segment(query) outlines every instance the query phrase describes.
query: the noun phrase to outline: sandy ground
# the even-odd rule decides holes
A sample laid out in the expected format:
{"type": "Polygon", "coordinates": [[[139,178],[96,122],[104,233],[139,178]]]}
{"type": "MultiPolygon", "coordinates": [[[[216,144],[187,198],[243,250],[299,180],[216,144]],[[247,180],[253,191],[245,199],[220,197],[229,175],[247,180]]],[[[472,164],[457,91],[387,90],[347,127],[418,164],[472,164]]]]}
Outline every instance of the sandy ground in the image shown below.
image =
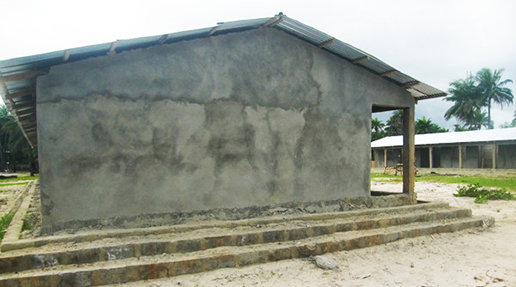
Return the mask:
{"type": "Polygon", "coordinates": [[[27,187],[24,185],[19,186],[15,185],[13,186],[0,186],[0,217],[10,212],[15,204],[15,200],[19,193],[24,191],[27,187]]]}
{"type": "MultiPolygon", "coordinates": [[[[475,204],[472,198],[453,198],[457,185],[449,184],[417,182],[416,187],[419,199],[431,201],[447,201],[453,206],[472,208],[474,216],[487,215],[495,217],[497,225],[490,229],[472,229],[454,233],[443,234],[402,240],[385,245],[324,255],[335,260],[339,265],[338,269],[329,271],[318,269],[309,259],[295,259],[240,268],[224,269],[198,274],[180,276],[168,279],[136,282],[125,286],[303,286],[516,286],[516,201],[491,201],[486,204],[475,204]]],[[[395,191],[401,190],[401,184],[373,182],[372,190],[395,191]]]]}

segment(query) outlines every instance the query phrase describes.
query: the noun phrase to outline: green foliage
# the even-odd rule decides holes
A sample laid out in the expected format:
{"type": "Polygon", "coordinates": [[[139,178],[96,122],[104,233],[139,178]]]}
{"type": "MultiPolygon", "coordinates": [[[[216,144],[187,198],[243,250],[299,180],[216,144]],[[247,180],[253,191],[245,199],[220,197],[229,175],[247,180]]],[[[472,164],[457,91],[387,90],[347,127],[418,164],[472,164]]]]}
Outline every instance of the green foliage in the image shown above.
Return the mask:
{"type": "Polygon", "coordinates": [[[5,215],[0,218],[0,240],[2,240],[3,239],[7,229],[12,220],[14,216],[14,214],[10,214],[10,213],[5,215]]]}
{"type": "Polygon", "coordinates": [[[481,185],[477,183],[478,184],[471,184],[467,186],[461,186],[457,189],[457,193],[453,196],[460,197],[475,197],[475,203],[485,203],[489,200],[513,200],[516,198],[512,194],[504,189],[505,188],[491,190],[483,189],[481,185]]]}
{"type": "Polygon", "coordinates": [[[492,102],[499,104],[502,109],[504,104],[508,105],[513,103],[513,98],[512,91],[508,88],[502,87],[509,83],[512,83],[512,80],[508,79],[501,81],[502,74],[505,69],[496,70],[492,71],[487,68],[483,68],[477,73],[476,78],[478,83],[478,87],[482,95],[483,102],[483,106],[487,106],[488,110],[488,116],[487,120],[489,124],[489,128],[492,129],[494,124],[491,121],[491,108],[492,102]]]}
{"type": "Polygon", "coordinates": [[[22,231],[27,231],[25,230],[29,231],[32,230],[33,227],[32,226],[29,222],[29,220],[26,216],[26,218],[24,218],[22,227],[22,231]]]}
{"type": "Polygon", "coordinates": [[[499,126],[499,128],[511,128],[516,127],[516,120],[512,121],[514,122],[508,123],[510,122],[505,122],[505,123],[499,126]]]}
{"type": "Polygon", "coordinates": [[[453,106],[445,112],[445,119],[448,120],[452,117],[455,117],[459,123],[460,130],[456,127],[456,131],[465,130],[478,130],[482,127],[493,128],[493,123],[491,119],[491,108],[493,102],[502,106],[512,104],[513,100],[512,90],[503,86],[509,83],[513,83],[511,79],[501,80],[503,69],[493,71],[487,68],[482,68],[474,78],[471,74],[465,79],[460,79],[451,83],[449,91],[451,95],[443,100],[454,102],[453,106]],[[487,106],[487,113],[481,110],[487,106]]]}
{"type": "Polygon", "coordinates": [[[22,164],[28,164],[34,167],[37,157],[37,153],[36,149],[32,149],[25,138],[18,124],[5,105],[0,107],[0,170],[3,171],[8,170],[13,172],[17,172],[17,165],[22,164]]]}
{"type": "Polygon", "coordinates": [[[443,128],[436,124],[431,122],[431,119],[426,119],[428,118],[424,117],[420,119],[418,119],[415,123],[415,133],[418,134],[438,133],[447,132],[450,130],[443,128]]]}
{"type": "Polygon", "coordinates": [[[475,82],[475,78],[471,74],[465,79],[460,79],[451,83],[448,92],[452,95],[443,99],[443,100],[454,102],[453,106],[446,111],[444,115],[445,119],[448,120],[453,117],[454,117],[460,122],[465,124],[471,122],[472,116],[475,110],[480,110],[482,107],[482,96],[475,82]]]}
{"type": "Polygon", "coordinates": [[[393,114],[387,121],[385,129],[386,135],[389,136],[402,135],[403,131],[402,129],[403,119],[403,111],[401,110],[396,110],[393,114]]]}
{"type": "Polygon", "coordinates": [[[371,134],[371,141],[374,141],[382,138],[386,136],[386,134],[384,130],[385,125],[382,121],[377,118],[373,118],[371,122],[371,129],[372,133],[371,134]]]}

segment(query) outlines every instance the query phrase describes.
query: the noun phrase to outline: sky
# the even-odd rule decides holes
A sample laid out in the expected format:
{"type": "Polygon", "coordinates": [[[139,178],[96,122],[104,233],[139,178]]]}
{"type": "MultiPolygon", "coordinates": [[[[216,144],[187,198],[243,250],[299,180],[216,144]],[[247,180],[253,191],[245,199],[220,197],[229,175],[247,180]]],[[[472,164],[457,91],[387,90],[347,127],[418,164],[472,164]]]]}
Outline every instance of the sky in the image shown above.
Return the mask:
{"type": "MultiPolygon", "coordinates": [[[[464,78],[470,73],[474,74],[482,68],[505,69],[502,79],[516,79],[516,0],[464,0],[406,0],[306,1],[301,0],[289,1],[243,1],[218,0],[214,1],[138,1],[126,0],[122,1],[96,0],[80,1],[0,0],[0,60],[113,41],[215,26],[217,22],[269,17],[281,12],[292,18],[304,23],[369,53],[404,73],[446,92],[451,82],[464,78]]],[[[452,104],[441,99],[421,100],[416,107],[416,118],[427,117],[437,124],[452,129],[455,120],[444,121],[444,113],[452,104]]],[[[516,105],[502,108],[496,105],[491,112],[496,127],[513,119],[516,105]]],[[[390,114],[380,113],[372,115],[385,121],[390,114]]],[[[516,83],[507,85],[516,95],[516,83]]]]}

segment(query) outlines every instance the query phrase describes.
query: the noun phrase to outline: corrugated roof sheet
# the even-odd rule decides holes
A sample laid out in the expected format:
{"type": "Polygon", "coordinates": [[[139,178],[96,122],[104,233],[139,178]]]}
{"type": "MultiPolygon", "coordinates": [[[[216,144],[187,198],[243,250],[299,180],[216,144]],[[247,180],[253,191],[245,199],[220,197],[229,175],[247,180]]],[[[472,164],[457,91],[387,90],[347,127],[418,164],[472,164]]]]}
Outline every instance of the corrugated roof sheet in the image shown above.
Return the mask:
{"type": "MultiPolygon", "coordinates": [[[[503,141],[516,141],[516,128],[508,128],[504,129],[481,130],[475,131],[453,132],[444,133],[420,134],[415,135],[415,146],[444,145],[464,143],[498,142],[503,141]]],[[[371,143],[371,147],[374,148],[403,147],[403,136],[392,136],[377,140],[371,143]]]]}
{"type": "Polygon", "coordinates": [[[353,63],[397,85],[406,88],[416,99],[425,99],[446,96],[445,92],[420,82],[409,76],[404,74],[371,55],[316,29],[283,15],[278,15],[274,17],[220,23],[213,27],[175,33],[124,40],[70,49],[37,55],[0,61],[0,82],[3,99],[21,126],[25,136],[31,144],[35,145],[37,141],[35,104],[36,100],[35,85],[37,76],[46,73],[53,66],[71,62],[79,61],[90,58],[158,45],[167,44],[235,32],[250,30],[265,27],[272,27],[290,34],[353,63]],[[24,115],[23,119],[18,116],[20,113],[24,115]]]}

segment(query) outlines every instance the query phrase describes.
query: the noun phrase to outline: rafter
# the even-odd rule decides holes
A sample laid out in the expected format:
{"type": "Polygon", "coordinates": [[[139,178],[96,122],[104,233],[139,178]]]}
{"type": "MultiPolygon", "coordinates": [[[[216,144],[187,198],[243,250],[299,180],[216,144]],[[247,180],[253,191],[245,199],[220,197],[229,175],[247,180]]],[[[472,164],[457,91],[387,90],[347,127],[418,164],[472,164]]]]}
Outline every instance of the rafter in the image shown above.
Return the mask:
{"type": "Polygon", "coordinates": [[[116,49],[118,45],[118,41],[114,41],[116,42],[112,42],[110,48],[109,53],[108,51],[107,55],[112,55],[116,54],[116,49]]]}
{"type": "Polygon", "coordinates": [[[335,39],[336,38],[332,38],[328,40],[323,42],[317,46],[321,47],[320,48],[326,47],[332,44],[333,44],[333,43],[335,39]]]}
{"type": "Polygon", "coordinates": [[[283,20],[283,17],[279,16],[272,18],[265,23],[264,26],[273,26],[279,23],[283,20]]]}
{"type": "Polygon", "coordinates": [[[24,102],[17,104],[12,105],[12,108],[15,109],[19,109],[27,107],[34,107],[36,106],[36,102],[34,101],[26,101],[28,102],[24,102]]]}
{"type": "Polygon", "coordinates": [[[31,78],[47,74],[49,72],[45,71],[30,71],[28,72],[11,75],[5,76],[0,77],[2,78],[4,82],[7,82],[21,80],[29,78],[31,78]]]}
{"type": "Polygon", "coordinates": [[[36,108],[34,108],[36,107],[20,111],[16,111],[16,114],[19,116],[21,116],[29,114],[35,114],[36,112],[36,108]]]}
{"type": "Polygon", "coordinates": [[[419,81],[411,81],[413,82],[409,82],[402,85],[402,88],[406,88],[404,89],[408,88],[421,84],[419,81]]]}
{"type": "Polygon", "coordinates": [[[357,58],[352,60],[352,63],[355,64],[356,64],[370,60],[372,58],[369,56],[362,56],[364,57],[357,58]]]}
{"type": "Polygon", "coordinates": [[[20,92],[9,93],[7,96],[8,99],[12,99],[21,97],[33,94],[35,94],[35,90],[33,89],[27,89],[29,90],[18,91],[20,92]]]}
{"type": "Polygon", "coordinates": [[[391,70],[389,71],[388,71],[378,74],[380,77],[384,77],[392,75],[397,73],[399,71],[395,70],[391,70]]]}
{"type": "Polygon", "coordinates": [[[216,26],[212,28],[211,28],[208,33],[209,36],[213,35],[219,28],[221,26],[216,26]]]}

